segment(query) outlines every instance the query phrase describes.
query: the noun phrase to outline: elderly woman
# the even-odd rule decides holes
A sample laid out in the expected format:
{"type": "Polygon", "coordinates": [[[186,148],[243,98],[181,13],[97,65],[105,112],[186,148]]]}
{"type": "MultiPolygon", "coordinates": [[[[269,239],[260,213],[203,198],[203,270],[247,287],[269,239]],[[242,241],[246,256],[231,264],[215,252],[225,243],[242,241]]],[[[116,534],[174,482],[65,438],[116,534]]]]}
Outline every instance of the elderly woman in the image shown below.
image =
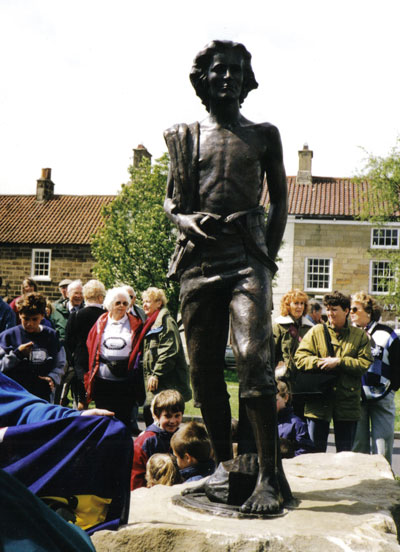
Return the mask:
{"type": "Polygon", "coordinates": [[[128,313],[130,302],[130,297],[124,288],[118,287],[108,291],[104,300],[104,306],[108,312],[100,316],[90,331],[86,342],[89,356],[89,371],[85,375],[85,383],[88,402],[93,398],[97,407],[113,411],[118,419],[128,426],[130,422],[130,415],[138,394],[144,391],[135,387],[134,375],[138,371],[134,369],[137,358],[137,348],[135,348],[143,323],[137,318],[128,313]]]}
{"type": "Polygon", "coordinates": [[[72,312],[68,318],[66,329],[66,345],[70,355],[69,362],[74,369],[75,381],[73,387],[78,410],[83,410],[86,406],[86,392],[84,386],[84,374],[89,370],[89,357],[86,342],[89,332],[97,320],[104,312],[103,303],[106,293],[103,283],[98,280],[92,279],[87,282],[83,287],[83,296],[85,303],[85,307],[75,312],[72,312]]]}
{"type": "Polygon", "coordinates": [[[189,382],[189,373],[177,324],[166,308],[167,299],[163,290],[151,286],[142,295],[143,310],[148,317],[145,326],[148,330],[144,336],[143,349],[143,365],[147,395],[144,410],[145,425],[150,425],[153,421],[150,411],[150,407],[153,397],[161,391],[167,389],[179,390],[186,402],[191,399],[192,394],[189,382]]]}
{"type": "Polygon", "coordinates": [[[370,454],[383,454],[391,464],[393,447],[395,414],[395,392],[399,387],[400,351],[400,340],[396,333],[389,326],[379,323],[381,309],[373,297],[362,291],[353,295],[350,311],[351,320],[354,325],[364,329],[370,338],[373,362],[368,370],[362,377],[361,412],[361,417],[357,424],[356,432],[352,451],[370,454]]]}

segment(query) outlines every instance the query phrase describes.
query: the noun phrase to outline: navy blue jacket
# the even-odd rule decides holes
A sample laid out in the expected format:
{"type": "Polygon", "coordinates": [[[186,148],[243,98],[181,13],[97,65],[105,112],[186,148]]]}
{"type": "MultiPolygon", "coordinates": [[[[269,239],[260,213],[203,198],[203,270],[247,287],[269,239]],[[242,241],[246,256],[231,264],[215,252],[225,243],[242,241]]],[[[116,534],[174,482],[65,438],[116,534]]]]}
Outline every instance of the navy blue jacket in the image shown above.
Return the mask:
{"type": "Polygon", "coordinates": [[[315,452],[315,447],[309,435],[306,423],[294,414],[293,408],[291,406],[287,406],[278,412],[278,430],[279,438],[289,440],[294,444],[295,450],[295,456],[306,453],[315,452]]]}

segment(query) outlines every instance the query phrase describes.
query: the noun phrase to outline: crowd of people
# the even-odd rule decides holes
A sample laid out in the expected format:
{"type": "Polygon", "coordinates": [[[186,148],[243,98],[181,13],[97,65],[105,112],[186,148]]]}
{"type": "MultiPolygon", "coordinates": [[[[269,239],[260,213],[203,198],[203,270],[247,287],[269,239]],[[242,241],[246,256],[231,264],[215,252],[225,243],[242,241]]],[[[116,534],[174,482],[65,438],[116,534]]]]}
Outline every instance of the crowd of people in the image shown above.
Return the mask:
{"type": "Polygon", "coordinates": [[[395,409],[394,395],[400,384],[400,339],[394,329],[380,322],[382,310],[373,297],[361,291],[350,297],[338,291],[324,295],[322,304],[312,299],[309,309],[308,297],[302,290],[294,289],[285,294],[281,303],[281,316],[275,319],[274,330],[276,365],[276,378],[278,382],[278,422],[281,417],[279,405],[285,399],[286,407],[282,409],[285,419],[284,426],[280,424],[280,436],[284,439],[282,455],[295,455],[310,440],[314,452],[326,452],[331,422],[333,425],[336,450],[383,454],[391,464],[394,435],[395,409]],[[294,446],[288,447],[287,438],[290,433],[294,446]]]}
{"type": "MultiPolygon", "coordinates": [[[[67,420],[75,424],[80,416],[102,416],[108,433],[111,421],[116,420],[112,430],[131,450],[121,463],[128,462],[130,489],[194,481],[212,474],[215,469],[212,446],[204,424],[194,421],[182,425],[185,404],[191,397],[188,368],[177,324],[167,308],[167,300],[163,290],[151,287],[141,293],[142,306],[137,305],[135,290],[128,284],[106,290],[101,281],[62,280],[59,285],[61,298],[52,305],[37,289],[36,282],[26,277],[22,283],[21,295],[9,304],[0,299],[0,359],[2,406],[0,410],[1,425],[10,437],[13,428],[23,433],[32,431],[31,423],[67,420]],[[143,407],[145,430],[140,432],[137,421],[138,407],[143,407]],[[73,409],[64,408],[72,402],[73,409]]],[[[394,395],[400,384],[400,340],[395,331],[380,321],[382,312],[374,298],[361,291],[349,297],[337,291],[325,295],[322,303],[308,297],[304,290],[294,289],[285,294],[281,302],[281,313],[274,321],[276,400],[281,457],[290,458],[302,454],[326,451],[331,421],[337,450],[382,454],[391,462],[393,445],[395,410],[394,395]]],[[[99,515],[84,528],[101,527],[111,518],[125,521],[123,493],[113,498],[113,492],[108,489],[109,503],[117,502],[121,511],[107,515],[107,505],[99,505],[99,515]]],[[[5,454],[1,466],[10,476],[15,476],[36,494],[43,497],[43,491],[36,488],[37,481],[25,480],[13,459],[5,454]]],[[[25,451],[23,457],[25,463],[34,465],[37,460],[25,451]]],[[[47,427],[41,438],[46,449],[49,431],[47,427]]],[[[45,494],[58,495],[51,485],[45,494]]],[[[72,455],[80,454],[74,443],[72,455]]]]}
{"type": "Polygon", "coordinates": [[[187,402],[191,397],[188,369],[177,324],[167,309],[167,300],[163,290],[151,287],[143,292],[143,309],[136,304],[136,293],[130,285],[123,285],[106,290],[102,282],[93,279],[84,284],[79,280],[62,280],[59,284],[61,297],[50,306],[45,296],[37,291],[37,283],[28,277],[22,281],[21,294],[8,305],[3,300],[0,332],[0,370],[19,383],[31,393],[52,403],[68,406],[72,399],[75,409],[85,410],[93,400],[96,407],[113,411],[116,417],[138,434],[137,407],[143,405],[147,426],[153,421],[150,410],[151,400],[163,389],[178,389],[187,402]]]}

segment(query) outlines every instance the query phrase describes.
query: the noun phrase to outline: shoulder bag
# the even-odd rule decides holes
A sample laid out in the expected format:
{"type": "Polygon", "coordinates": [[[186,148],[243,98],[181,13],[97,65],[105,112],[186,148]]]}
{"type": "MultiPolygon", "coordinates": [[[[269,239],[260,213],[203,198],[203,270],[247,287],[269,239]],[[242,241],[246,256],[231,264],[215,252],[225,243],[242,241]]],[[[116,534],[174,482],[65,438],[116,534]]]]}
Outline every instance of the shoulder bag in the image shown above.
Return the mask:
{"type": "MultiPolygon", "coordinates": [[[[317,369],[303,371],[297,370],[291,391],[293,395],[301,396],[305,399],[311,399],[329,395],[333,388],[338,376],[337,372],[334,370],[326,372],[318,369],[317,369]]],[[[334,357],[335,355],[327,326],[323,324],[325,339],[329,356],[334,357]]]]}

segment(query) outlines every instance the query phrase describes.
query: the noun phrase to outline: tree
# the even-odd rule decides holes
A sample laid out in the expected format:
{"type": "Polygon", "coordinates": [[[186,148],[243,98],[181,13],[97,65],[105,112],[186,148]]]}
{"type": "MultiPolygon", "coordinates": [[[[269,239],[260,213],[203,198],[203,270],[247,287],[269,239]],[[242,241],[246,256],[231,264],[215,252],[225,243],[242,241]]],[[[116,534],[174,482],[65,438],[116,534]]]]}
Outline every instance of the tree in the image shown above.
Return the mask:
{"type": "Polygon", "coordinates": [[[178,309],[178,285],[166,279],[170,257],[174,249],[176,238],[176,231],[163,210],[163,205],[168,169],[168,158],[166,154],[152,165],[149,160],[144,159],[138,167],[130,166],[128,170],[130,174],[130,182],[123,185],[121,190],[113,202],[102,209],[104,224],[95,235],[92,244],[92,253],[97,262],[94,268],[95,275],[108,287],[121,284],[131,284],[139,293],[152,286],[164,289],[168,299],[168,307],[175,316],[178,309]]]}
{"type": "MultiPolygon", "coordinates": [[[[384,242],[387,237],[391,237],[391,227],[387,223],[399,222],[400,212],[400,138],[398,138],[395,145],[386,157],[376,156],[367,152],[364,167],[356,180],[361,184],[367,182],[367,191],[362,195],[363,205],[360,218],[371,222],[377,227],[376,239],[379,244],[380,239],[384,242]]],[[[373,249],[374,257],[381,260],[381,283],[377,286],[386,293],[379,297],[381,302],[391,307],[398,316],[400,312],[400,278],[398,277],[400,268],[400,249],[373,249]]],[[[400,235],[400,228],[397,232],[397,245],[399,245],[400,235]]]]}

